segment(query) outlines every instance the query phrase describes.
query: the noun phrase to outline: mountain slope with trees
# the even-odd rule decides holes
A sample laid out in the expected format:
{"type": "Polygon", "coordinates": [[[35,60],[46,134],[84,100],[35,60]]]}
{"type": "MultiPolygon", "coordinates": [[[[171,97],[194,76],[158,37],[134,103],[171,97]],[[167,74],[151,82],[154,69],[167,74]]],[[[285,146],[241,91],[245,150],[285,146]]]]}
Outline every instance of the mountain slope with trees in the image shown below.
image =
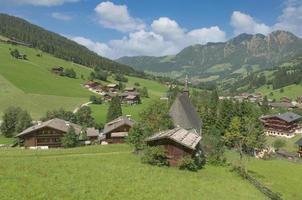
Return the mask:
{"type": "Polygon", "coordinates": [[[132,66],[139,69],[156,72],[169,72],[175,70],[182,70],[189,74],[196,75],[201,77],[205,76],[216,75],[222,76],[233,73],[239,70],[243,67],[252,68],[267,68],[292,58],[302,53],[302,40],[290,32],[282,31],[275,31],[266,36],[261,34],[257,34],[253,35],[249,34],[241,34],[236,37],[225,42],[213,43],[208,43],[204,45],[199,44],[187,47],[177,54],[173,56],[155,57],[146,56],[128,57],[123,57],[117,60],[118,62],[132,66]]]}
{"type": "Polygon", "coordinates": [[[58,34],[46,30],[38,26],[32,24],[20,18],[0,13],[0,35],[28,44],[35,48],[42,50],[44,52],[50,53],[56,57],[90,67],[96,67],[101,69],[110,71],[123,73],[136,75],[137,74],[141,74],[130,67],[100,56],[93,52],[89,50],[85,47],[58,34]]]}

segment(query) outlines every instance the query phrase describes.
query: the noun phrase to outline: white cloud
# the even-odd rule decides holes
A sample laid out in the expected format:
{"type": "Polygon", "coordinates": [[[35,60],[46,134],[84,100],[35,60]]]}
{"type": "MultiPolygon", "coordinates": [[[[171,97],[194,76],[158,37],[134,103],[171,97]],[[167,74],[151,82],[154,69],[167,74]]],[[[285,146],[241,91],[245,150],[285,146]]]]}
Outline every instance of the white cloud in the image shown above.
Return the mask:
{"type": "Polygon", "coordinates": [[[243,13],[239,11],[234,11],[231,17],[231,25],[233,26],[234,30],[234,32],[236,35],[242,33],[247,33],[254,34],[258,33],[267,34],[270,32],[271,32],[271,28],[263,23],[259,23],[254,20],[250,15],[243,13]]]}
{"type": "Polygon", "coordinates": [[[54,6],[61,5],[65,3],[72,3],[80,1],[81,0],[3,0],[3,3],[15,5],[26,5],[43,6],[54,6]]]}
{"type": "Polygon", "coordinates": [[[126,5],[115,5],[114,3],[107,1],[108,2],[103,2],[97,5],[98,6],[94,9],[97,14],[99,22],[102,26],[124,32],[139,30],[145,29],[145,25],[141,19],[131,17],[128,11],[128,9],[126,5]]]}
{"type": "Polygon", "coordinates": [[[158,19],[153,21],[151,25],[152,30],[156,33],[162,35],[165,39],[174,40],[178,40],[182,37],[184,36],[184,29],[181,28],[176,21],[172,20],[167,17],[161,17],[158,19]]]}
{"type": "Polygon", "coordinates": [[[278,30],[276,29],[282,30],[286,30],[291,32],[301,37],[302,37],[302,2],[300,1],[288,1],[287,6],[283,9],[282,13],[278,18],[277,22],[273,27],[274,30],[278,30]]]}
{"type": "Polygon", "coordinates": [[[194,29],[187,33],[187,37],[189,38],[189,42],[192,44],[204,44],[208,42],[219,42],[224,41],[226,40],[226,36],[225,32],[221,30],[218,26],[213,26],[208,28],[194,29]]]}
{"type": "Polygon", "coordinates": [[[75,37],[68,37],[72,40],[86,47],[92,51],[96,52],[99,55],[110,58],[114,58],[115,56],[114,52],[106,45],[108,44],[93,41],[89,39],[84,37],[77,36],[75,37]]]}
{"type": "Polygon", "coordinates": [[[72,20],[73,17],[62,13],[54,12],[51,14],[52,17],[59,20],[68,21],[72,20]]]}
{"type": "Polygon", "coordinates": [[[175,54],[187,46],[199,43],[200,44],[204,44],[208,42],[216,42],[225,41],[226,39],[225,33],[216,26],[206,28],[194,29],[190,31],[185,31],[185,29],[179,26],[177,22],[166,17],[163,17],[153,21],[151,25],[151,30],[140,30],[133,32],[129,33],[129,35],[124,37],[121,39],[112,40],[105,44],[96,42],[92,42],[91,40],[80,40],[79,38],[73,39],[77,42],[85,46],[101,55],[114,59],[118,58],[122,56],[136,56],[140,55],[157,56],[162,56],[166,55],[175,54]]]}

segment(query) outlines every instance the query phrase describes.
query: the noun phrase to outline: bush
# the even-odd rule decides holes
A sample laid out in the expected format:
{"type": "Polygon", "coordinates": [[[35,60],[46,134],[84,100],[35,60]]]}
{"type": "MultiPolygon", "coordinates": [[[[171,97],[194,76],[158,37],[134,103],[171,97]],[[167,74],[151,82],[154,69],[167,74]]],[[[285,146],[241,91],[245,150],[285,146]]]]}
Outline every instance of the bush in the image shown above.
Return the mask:
{"type": "Polygon", "coordinates": [[[141,158],[143,163],[145,163],[158,166],[167,166],[169,165],[165,151],[162,147],[146,147],[146,148],[143,153],[142,158],[141,158]]]}
{"type": "Polygon", "coordinates": [[[114,78],[116,81],[127,82],[128,82],[128,79],[124,76],[120,74],[115,74],[114,78]]]}
{"type": "Polygon", "coordinates": [[[136,82],[133,84],[138,87],[140,86],[140,83],[136,82]]]}
{"type": "Polygon", "coordinates": [[[278,151],[278,150],[286,145],[286,141],[282,139],[277,139],[272,143],[274,144],[272,144],[276,151],[278,151]]]}
{"type": "Polygon", "coordinates": [[[195,162],[194,159],[189,156],[186,156],[184,157],[180,160],[178,165],[180,170],[182,170],[197,171],[198,169],[198,167],[195,162]]]}
{"type": "Polygon", "coordinates": [[[14,136],[14,134],[22,131],[27,128],[31,126],[31,121],[32,121],[31,117],[27,111],[23,110],[19,107],[8,107],[4,112],[4,114],[2,118],[2,123],[0,127],[0,130],[5,137],[10,137],[14,136]]]}
{"type": "Polygon", "coordinates": [[[93,95],[91,97],[90,95],[90,100],[92,103],[93,104],[102,104],[102,98],[101,97],[97,97],[93,95]]]}
{"type": "Polygon", "coordinates": [[[78,146],[79,142],[78,137],[76,134],[74,127],[70,126],[67,132],[62,139],[62,144],[65,148],[69,148],[78,146]]]}
{"type": "Polygon", "coordinates": [[[64,73],[62,74],[65,76],[71,78],[76,78],[76,72],[71,68],[69,69],[65,69],[64,73]]]}

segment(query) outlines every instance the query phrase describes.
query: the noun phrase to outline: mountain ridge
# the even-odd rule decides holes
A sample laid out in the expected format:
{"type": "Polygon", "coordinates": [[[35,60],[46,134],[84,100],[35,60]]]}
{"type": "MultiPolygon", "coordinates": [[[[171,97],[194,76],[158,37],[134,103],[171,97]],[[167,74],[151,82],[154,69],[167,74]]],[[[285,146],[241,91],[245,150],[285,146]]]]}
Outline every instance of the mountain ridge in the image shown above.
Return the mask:
{"type": "Polygon", "coordinates": [[[177,70],[183,70],[187,73],[197,75],[195,74],[203,75],[210,68],[216,65],[223,64],[231,64],[230,74],[244,65],[259,65],[260,68],[265,68],[270,67],[300,54],[302,54],[302,40],[290,32],[277,30],[271,33],[266,36],[262,34],[249,34],[243,33],[225,42],[210,42],[204,45],[198,44],[187,47],[180,51],[178,54],[169,56],[173,58],[167,59],[168,56],[155,57],[150,56],[123,57],[116,60],[118,62],[130,65],[137,69],[158,72],[167,72],[177,70]]]}

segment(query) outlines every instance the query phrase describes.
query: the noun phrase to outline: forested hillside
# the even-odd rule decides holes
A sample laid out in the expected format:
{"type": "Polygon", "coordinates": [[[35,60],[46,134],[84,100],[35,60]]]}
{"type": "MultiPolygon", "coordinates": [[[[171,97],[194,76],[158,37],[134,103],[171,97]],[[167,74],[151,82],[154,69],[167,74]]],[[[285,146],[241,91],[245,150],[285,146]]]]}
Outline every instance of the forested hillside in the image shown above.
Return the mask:
{"type": "Polygon", "coordinates": [[[201,79],[216,75],[216,79],[224,77],[231,74],[240,74],[247,69],[256,71],[254,70],[269,68],[294,57],[302,53],[302,40],[290,32],[282,31],[275,31],[267,35],[257,34],[253,35],[243,33],[225,42],[213,43],[208,43],[204,45],[197,44],[187,47],[175,55],[160,57],[141,56],[131,57],[123,57],[117,60],[118,62],[132,66],[139,69],[155,72],[170,73],[172,71],[182,72],[182,75],[186,74],[190,74],[198,79],[201,79]]]}
{"type": "Polygon", "coordinates": [[[46,30],[38,26],[32,24],[20,18],[12,16],[5,14],[0,14],[0,35],[10,38],[14,38],[18,41],[24,42],[29,44],[36,48],[53,55],[56,57],[69,61],[72,61],[79,64],[90,67],[97,67],[105,70],[129,74],[141,74],[132,68],[128,66],[121,64],[100,56],[93,52],[89,50],[85,47],[60,35],[46,30]]]}

